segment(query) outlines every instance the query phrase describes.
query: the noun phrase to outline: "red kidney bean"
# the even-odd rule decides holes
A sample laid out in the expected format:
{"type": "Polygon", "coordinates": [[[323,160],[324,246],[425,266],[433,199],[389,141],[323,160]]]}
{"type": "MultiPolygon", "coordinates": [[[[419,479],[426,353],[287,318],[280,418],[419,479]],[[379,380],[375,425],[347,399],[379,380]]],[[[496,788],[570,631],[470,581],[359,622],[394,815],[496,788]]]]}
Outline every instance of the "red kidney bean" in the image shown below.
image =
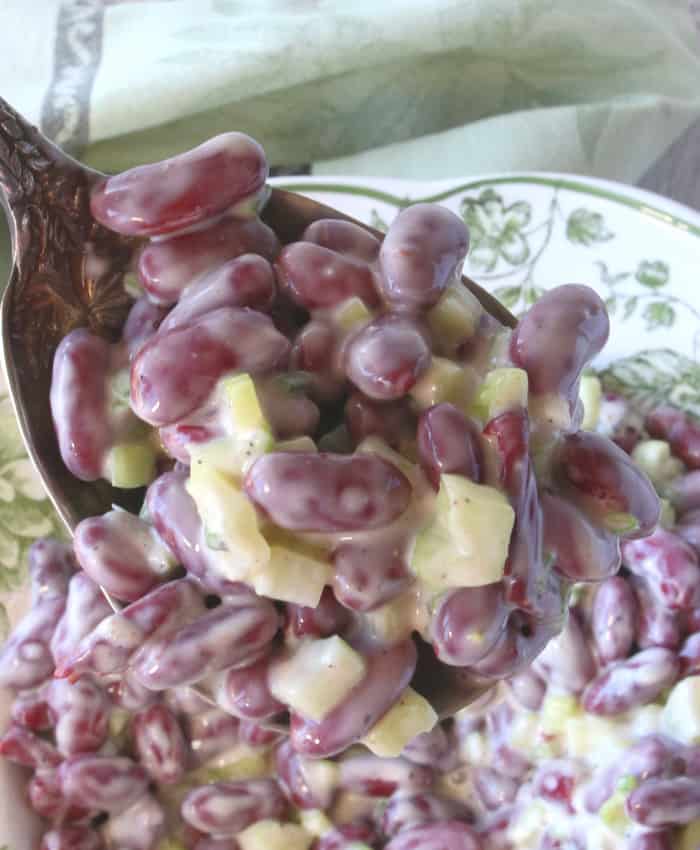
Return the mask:
{"type": "Polygon", "coordinates": [[[420,734],[406,745],[402,753],[402,757],[415,764],[430,766],[435,766],[450,756],[450,744],[446,733],[442,726],[438,724],[432,730],[420,734]]]}
{"type": "Polygon", "coordinates": [[[680,458],[690,470],[700,468],[700,428],[681,411],[671,406],[665,405],[654,410],[646,417],[645,426],[651,436],[665,440],[670,443],[673,454],[680,458]]]}
{"type": "Polygon", "coordinates": [[[519,705],[531,711],[537,711],[541,708],[544,698],[546,690],[546,686],[542,678],[531,669],[527,669],[506,680],[511,692],[519,705]]]}
{"type": "Polygon", "coordinates": [[[141,252],[138,265],[139,278],[151,300],[163,306],[169,306],[177,302],[185,289],[201,276],[228,261],[247,254],[255,254],[272,261],[279,251],[279,243],[273,231],[257,218],[247,220],[225,217],[203,229],[148,244],[141,252]]]}
{"type": "Polygon", "coordinates": [[[134,715],[131,728],[136,753],[141,764],[155,781],[164,784],[172,784],[178,782],[186,772],[187,746],[182,729],[175,715],[164,704],[156,704],[134,715]]]}
{"type": "Polygon", "coordinates": [[[673,842],[672,835],[668,832],[645,832],[633,835],[626,846],[627,850],[673,850],[673,842]]]}
{"type": "Polygon", "coordinates": [[[577,694],[581,692],[596,673],[596,666],[589,646],[575,610],[572,610],[561,632],[549,642],[537,659],[534,664],[535,671],[553,686],[577,694]]]}
{"type": "Polygon", "coordinates": [[[700,744],[697,744],[683,747],[681,758],[684,764],[683,771],[687,776],[700,777],[700,744]]]}
{"type": "Polygon", "coordinates": [[[194,583],[186,579],[182,579],[162,585],[140,599],[103,621],[81,641],[75,654],[56,673],[57,677],[74,676],[89,671],[102,675],[121,673],[125,671],[133,655],[147,639],[158,635],[162,629],[169,633],[183,623],[194,619],[205,611],[204,602],[194,583]]]}
{"type": "Polygon", "coordinates": [[[638,615],[636,625],[637,643],[641,649],[657,646],[675,650],[679,647],[682,639],[679,613],[665,608],[649,583],[644,579],[637,576],[631,576],[631,584],[634,588],[638,602],[638,615]]]}
{"type": "Polygon", "coordinates": [[[159,701],[159,695],[145,688],[136,681],[130,672],[124,671],[116,680],[108,684],[106,690],[114,704],[130,712],[142,711],[159,701]]]}
{"type": "Polygon", "coordinates": [[[59,775],[64,796],[71,802],[86,806],[91,809],[113,813],[118,813],[127,809],[139,800],[146,791],[149,780],[148,775],[144,768],[127,757],[103,757],[96,755],[71,756],[62,763],[59,769],[59,775]]]}
{"type": "Polygon", "coordinates": [[[592,608],[590,622],[592,634],[599,657],[603,663],[620,660],[627,657],[631,650],[635,639],[635,628],[639,614],[636,596],[630,584],[623,577],[615,576],[606,580],[597,588],[592,608]]]}
{"type": "Polygon", "coordinates": [[[339,763],[339,789],[371,797],[389,797],[400,791],[404,793],[425,791],[431,787],[434,776],[432,768],[414,764],[402,758],[381,758],[371,755],[353,756],[344,757],[339,763]]]}
{"type": "Polygon", "coordinates": [[[195,688],[188,686],[183,686],[166,691],[163,695],[164,701],[172,711],[179,715],[195,715],[212,710],[212,705],[210,701],[202,696],[195,688]]]}
{"type": "Polygon", "coordinates": [[[47,831],[42,838],[39,850],[103,850],[104,845],[97,831],[88,826],[64,826],[47,831]]]}
{"type": "Polygon", "coordinates": [[[385,540],[368,543],[343,543],[333,553],[334,574],[333,579],[333,589],[335,596],[345,607],[359,611],[370,611],[396,597],[412,583],[413,576],[408,567],[405,556],[406,541],[401,537],[396,540],[395,536],[385,540]]]}
{"type": "Polygon", "coordinates": [[[69,822],[78,823],[90,819],[94,813],[78,805],[69,803],[63,796],[57,768],[43,768],[37,770],[27,786],[27,791],[30,803],[34,811],[41,817],[53,823],[64,823],[69,822]]]}
{"type": "Polygon", "coordinates": [[[626,802],[626,812],[635,821],[649,827],[667,827],[686,824],[700,817],[700,783],[694,778],[680,776],[670,779],[657,779],[644,782],[630,793],[626,802]]]}
{"type": "MultiPolygon", "coordinates": [[[[320,418],[319,408],[306,394],[305,388],[295,388],[288,375],[275,375],[267,379],[259,379],[256,383],[256,392],[266,418],[278,439],[284,439],[306,435],[312,435],[316,432],[320,418]]],[[[306,375],[297,376],[305,383],[306,375]]]]}
{"type": "Polygon", "coordinates": [[[70,580],[74,573],[79,569],[72,546],[52,538],[44,538],[33,543],[30,547],[28,553],[28,568],[32,591],[32,603],[44,599],[65,596],[68,592],[70,580]]]}
{"type": "Polygon", "coordinates": [[[81,521],[75,529],[74,544],[76,554],[81,566],[93,581],[107,590],[118,599],[130,602],[139,599],[157,585],[170,577],[173,565],[172,555],[150,526],[138,517],[121,509],[110,511],[102,516],[90,517],[81,521]]]}
{"type": "Polygon", "coordinates": [[[312,846],[314,850],[357,850],[359,844],[360,849],[364,845],[371,847],[376,846],[377,836],[374,825],[368,819],[358,819],[351,822],[338,826],[326,833],[312,846]]]}
{"type": "Polygon", "coordinates": [[[275,608],[268,600],[260,597],[239,602],[228,601],[164,636],[157,635],[147,640],[131,658],[130,665],[135,678],[144,686],[157,691],[195,682],[215,672],[245,661],[271,642],[278,628],[278,616],[275,608]]]}
{"type": "Polygon", "coordinates": [[[342,634],[351,622],[351,617],[347,609],[340,605],[335,598],[332,589],[325,587],[317,608],[292,604],[286,604],[286,630],[294,638],[309,636],[324,638],[337,634],[342,634]]]}
{"type": "Polygon", "coordinates": [[[480,439],[480,433],[476,425],[451,404],[441,403],[422,413],[418,421],[417,436],[417,444],[420,463],[426,475],[433,485],[435,489],[439,488],[440,474],[445,473],[459,474],[477,482],[482,481],[483,455],[480,439]]]}
{"type": "MultiPolygon", "coordinates": [[[[693,548],[696,553],[700,553],[700,510],[694,509],[682,515],[673,529],[674,533],[681,537],[685,542],[693,548]]],[[[697,474],[700,475],[700,470],[696,470],[697,474]]]]}
{"type": "Polygon", "coordinates": [[[112,815],[104,828],[104,832],[110,847],[117,847],[121,850],[153,850],[164,836],[166,831],[166,815],[160,803],[152,795],[146,795],[121,814],[112,815]]]}
{"type": "Polygon", "coordinates": [[[394,402],[378,402],[368,398],[359,392],[353,392],[346,401],[344,410],[346,424],[356,445],[369,436],[378,436],[395,449],[399,448],[402,438],[415,433],[415,416],[405,400],[394,402]]]}
{"type": "Polygon", "coordinates": [[[379,240],[363,227],[354,223],[340,219],[320,219],[309,225],[304,232],[302,238],[303,242],[311,242],[339,253],[370,263],[377,259],[381,244],[379,240]]]}
{"type": "Polygon", "coordinates": [[[275,266],[280,286],[295,302],[308,310],[332,307],[353,296],[357,296],[372,307],[379,302],[373,271],[366,262],[313,243],[301,241],[285,246],[280,253],[275,266]]]}
{"type": "Polygon", "coordinates": [[[49,702],[52,712],[56,716],[55,737],[57,747],[64,756],[68,756],[97,751],[107,739],[110,707],[106,692],[93,680],[86,677],[74,683],[64,680],[54,680],[48,692],[49,702]]]}
{"type": "Polygon", "coordinates": [[[205,764],[212,759],[231,749],[239,743],[240,724],[238,719],[210,705],[206,704],[196,712],[185,718],[186,736],[193,757],[198,764],[205,764]]]}
{"type": "Polygon", "coordinates": [[[625,661],[616,662],[600,673],[587,687],[583,694],[582,701],[585,710],[590,713],[604,715],[616,715],[635,707],[649,703],[656,699],[665,689],[673,684],[679,672],[679,663],[675,653],[659,647],[653,647],[637,653],[625,661]]]}
{"type": "Polygon", "coordinates": [[[50,650],[50,643],[55,629],[65,610],[65,596],[56,596],[39,599],[16,626],[0,652],[0,686],[21,690],[31,688],[44,682],[53,672],[54,665],[50,650]]]}
{"type": "Polygon", "coordinates": [[[283,731],[267,727],[249,720],[242,720],[240,724],[240,729],[239,734],[241,742],[251,748],[267,749],[279,743],[284,739],[285,735],[283,731]]]}
{"type": "Polygon", "coordinates": [[[623,538],[639,537],[650,533],[658,523],[660,506],[655,490],[647,477],[621,449],[601,435],[592,432],[580,431],[563,437],[553,459],[555,473],[567,495],[595,522],[602,525],[615,519],[615,515],[631,515],[636,527],[620,531],[614,528],[623,538]]]}
{"type": "Polygon", "coordinates": [[[191,415],[184,419],[167,426],[158,429],[158,436],[162,447],[171,457],[187,466],[191,464],[190,451],[191,445],[197,445],[224,436],[225,432],[220,416],[221,412],[216,404],[205,404],[191,415]]]}
{"type": "Polygon", "coordinates": [[[307,374],[311,382],[311,396],[320,401],[335,401],[342,394],[345,382],[339,363],[339,342],[336,329],[332,325],[317,319],[312,319],[296,334],[290,358],[291,367],[307,374]]]}
{"type": "Polygon", "coordinates": [[[500,745],[494,751],[491,763],[493,768],[502,774],[516,780],[522,780],[531,768],[532,764],[521,752],[506,745],[500,745]]]}
{"type": "Polygon", "coordinates": [[[623,563],[634,573],[649,583],[655,597],[662,606],[672,610],[690,610],[697,604],[697,596],[700,585],[700,568],[697,555],[679,536],[662,528],[657,528],[647,538],[625,542],[622,548],[623,563]]]}
{"type": "Polygon", "coordinates": [[[545,293],[520,321],[511,338],[510,354],[514,363],[528,372],[530,391],[535,394],[555,393],[562,396],[572,405],[576,399],[578,382],[583,369],[602,349],[608,339],[609,321],[605,306],[599,296],[590,287],[569,284],[557,287],[545,293]]]}
{"type": "Polygon", "coordinates": [[[611,533],[592,524],[578,507],[567,500],[545,489],[539,494],[543,517],[543,542],[545,550],[555,555],[555,569],[569,580],[576,581],[601,581],[615,575],[620,568],[620,546],[618,538],[611,533]]]}
{"type": "Polygon", "coordinates": [[[467,825],[458,821],[449,820],[437,823],[412,827],[404,830],[390,840],[384,850],[483,850],[484,846],[475,832],[467,825]]]}
{"type": "Polygon", "coordinates": [[[381,829],[383,834],[391,838],[412,827],[455,819],[466,820],[470,813],[456,802],[428,793],[407,794],[402,790],[393,795],[389,800],[381,816],[381,829]]]}
{"type": "Polygon", "coordinates": [[[563,807],[572,815],[575,811],[572,803],[572,797],[577,779],[576,766],[570,762],[561,759],[553,762],[548,762],[538,769],[532,780],[534,794],[563,807]]]}
{"type": "Polygon", "coordinates": [[[416,664],[416,649],[412,639],[388,648],[382,648],[365,657],[367,668],[364,678],[350,693],[347,697],[320,722],[315,722],[296,714],[291,716],[291,743],[301,755],[312,757],[327,757],[338,753],[361,738],[396,702],[411,680],[416,664]]]}
{"type": "Polygon", "coordinates": [[[475,768],[472,773],[475,790],[483,806],[490,810],[494,810],[512,803],[515,799],[519,785],[514,779],[499,773],[492,768],[483,766],[475,768]]]}
{"type": "Polygon", "coordinates": [[[111,348],[107,342],[82,327],[71,332],[61,340],[54,356],[50,398],[51,411],[62,460],[73,475],[85,481],[94,481],[102,476],[103,461],[112,439],[108,413],[107,379],[110,366],[111,348]]]}
{"type": "Polygon", "coordinates": [[[90,205],[93,216],[106,227],[128,236],[148,236],[165,235],[191,227],[224,211],[259,191],[267,180],[268,168],[263,149],[255,140],[242,133],[230,132],[214,137],[193,149],[157,163],[138,166],[100,182],[92,191],[90,205]]]}
{"type": "Polygon", "coordinates": [[[199,840],[194,846],[194,850],[241,850],[239,845],[232,837],[222,838],[218,838],[206,837],[199,840]]]}
{"type": "Polygon", "coordinates": [[[412,320],[392,315],[386,315],[374,320],[356,333],[348,342],[344,352],[345,373],[350,381],[368,397],[381,401],[398,400],[409,391],[430,365],[431,359],[430,347],[418,326],[412,320]]]}
{"type": "Polygon", "coordinates": [[[401,212],[393,221],[381,246],[379,257],[382,275],[379,281],[380,292],[385,301],[394,309],[412,311],[424,310],[435,304],[449,284],[458,280],[469,245],[469,235],[463,220],[445,208],[434,204],[414,204],[401,212]]]}
{"type": "Polygon", "coordinates": [[[454,666],[468,666],[482,659],[490,651],[505,628],[509,612],[505,601],[503,586],[501,582],[494,584],[465,588],[445,594],[435,610],[430,625],[431,640],[437,656],[441,661],[454,666]]]}
{"type": "Polygon", "coordinates": [[[679,656],[681,667],[681,675],[686,676],[700,674],[700,631],[687,636],[679,652],[679,656]]]}
{"type": "Polygon", "coordinates": [[[250,499],[277,525],[293,531],[312,531],[330,533],[378,528],[390,523],[407,508],[411,495],[411,485],[403,473],[385,459],[370,453],[348,456],[331,454],[272,452],[261,457],[253,465],[245,478],[244,489],[250,499]]]}
{"type": "Polygon", "coordinates": [[[36,732],[45,731],[53,727],[56,719],[48,702],[48,690],[53,684],[49,681],[35,690],[21,692],[14,698],[11,708],[11,717],[14,722],[36,732]]]}
{"type": "Polygon", "coordinates": [[[122,341],[126,347],[130,360],[137,355],[140,349],[158,330],[167,315],[167,309],[154,303],[145,295],[136,300],[130,310],[122,332],[122,341]]]}
{"type": "Polygon", "coordinates": [[[337,788],[337,784],[320,781],[314,772],[313,763],[301,757],[294,750],[291,744],[288,740],[280,745],[275,754],[275,766],[277,780],[285,794],[293,805],[302,809],[326,809],[331,805],[337,788]]]}
{"type": "Polygon", "coordinates": [[[86,573],[80,572],[72,578],[69,586],[65,611],[54,632],[50,646],[53,659],[57,668],[63,667],[77,651],[81,641],[96,628],[101,621],[113,613],[112,608],[106,600],[101,589],[86,573]]]}
{"type": "Polygon", "coordinates": [[[219,782],[194,789],[184,799],[181,811],[185,821],[201,831],[219,837],[233,836],[258,820],[283,818],[287,808],[287,803],[276,782],[270,779],[258,779],[239,782],[219,782]]]}
{"type": "Polygon", "coordinates": [[[248,308],[223,307],[196,319],[194,323],[153,337],[143,347],[133,362],[131,374],[131,405],[137,416],[156,426],[167,425],[189,415],[205,401],[222,375],[234,370],[256,373],[264,372],[282,364],[289,355],[289,343],[276,329],[269,317],[248,308]]]}
{"type": "Polygon", "coordinates": [[[160,333],[164,334],[176,328],[191,324],[195,320],[206,314],[224,307],[248,307],[265,312],[271,305],[276,295],[276,285],[273,269],[269,262],[262,257],[254,254],[245,254],[219,266],[194,282],[184,290],[178,302],[161,325],[160,333]]]}
{"type": "Polygon", "coordinates": [[[62,756],[52,744],[25,728],[15,723],[11,723],[0,740],[0,755],[15,763],[34,768],[56,767],[62,760],[62,756]]]}
{"type": "Polygon", "coordinates": [[[684,514],[700,509],[700,470],[694,470],[676,478],[668,484],[666,493],[673,506],[681,516],[681,520],[685,521],[684,514]]]}
{"type": "Polygon", "coordinates": [[[268,685],[269,655],[249,666],[231,669],[220,674],[213,688],[214,697],[218,705],[227,712],[243,719],[263,720],[284,711],[285,707],[272,696],[268,685]]]}

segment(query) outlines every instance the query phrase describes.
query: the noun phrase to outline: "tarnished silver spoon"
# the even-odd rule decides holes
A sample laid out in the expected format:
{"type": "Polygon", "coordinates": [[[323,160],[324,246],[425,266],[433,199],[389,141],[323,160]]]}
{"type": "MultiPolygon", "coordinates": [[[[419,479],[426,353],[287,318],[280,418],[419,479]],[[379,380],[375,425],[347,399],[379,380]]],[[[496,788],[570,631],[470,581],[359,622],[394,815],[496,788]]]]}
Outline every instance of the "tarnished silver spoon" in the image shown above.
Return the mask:
{"type": "MultiPolygon", "coordinates": [[[[2,332],[2,354],[11,399],[26,447],[56,510],[70,532],[82,518],[107,512],[114,503],[138,512],[143,493],[116,489],[104,481],[84,482],[73,476],[62,462],[52,421],[49,402],[53,356],[60,340],[76,327],[89,327],[93,333],[117,341],[131,302],[122,284],[138,242],[106,230],[91,217],[89,199],[92,186],[105,176],[67,156],[0,97],[0,201],[6,213],[12,241],[12,271],[0,305],[2,332]]],[[[282,244],[298,240],[309,223],[324,218],[353,219],[336,210],[296,194],[273,188],[261,218],[276,232],[282,244]]],[[[448,715],[480,695],[473,681],[461,681],[456,671],[442,681],[427,662],[420,664],[415,683],[441,714],[448,715]]],[[[516,319],[492,296],[467,277],[462,282],[475,294],[486,310],[503,324],[513,326],[516,319]]],[[[383,234],[357,221],[381,240],[383,234]]]]}

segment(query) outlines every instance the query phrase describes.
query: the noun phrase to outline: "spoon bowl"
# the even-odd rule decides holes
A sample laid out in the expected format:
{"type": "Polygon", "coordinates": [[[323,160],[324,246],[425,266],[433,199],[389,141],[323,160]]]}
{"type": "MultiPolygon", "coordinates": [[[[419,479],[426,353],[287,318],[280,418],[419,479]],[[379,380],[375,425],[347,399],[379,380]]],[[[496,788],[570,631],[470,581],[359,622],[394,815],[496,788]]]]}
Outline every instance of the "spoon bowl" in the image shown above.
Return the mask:
{"type": "MultiPolygon", "coordinates": [[[[54,352],[62,339],[75,328],[83,327],[114,342],[118,339],[132,301],[123,285],[125,274],[131,269],[140,241],[111,232],[95,221],[90,212],[90,191],[105,176],[67,156],[0,97],[0,201],[6,213],[12,241],[12,271],[0,305],[2,355],[10,395],[25,445],[57,512],[70,532],[83,518],[104,513],[114,505],[138,512],[144,492],[115,489],[105,481],[84,482],[74,477],[62,462],[53,425],[49,401],[54,352]]],[[[297,194],[274,188],[260,217],[273,229],[283,244],[298,240],[309,223],[330,217],[354,222],[381,239],[384,234],[342,213],[297,194]]],[[[420,664],[416,681],[441,715],[451,714],[480,694],[472,682],[437,682],[424,664],[420,664]]],[[[515,318],[492,296],[467,277],[462,280],[489,313],[505,325],[514,326],[515,318]]]]}

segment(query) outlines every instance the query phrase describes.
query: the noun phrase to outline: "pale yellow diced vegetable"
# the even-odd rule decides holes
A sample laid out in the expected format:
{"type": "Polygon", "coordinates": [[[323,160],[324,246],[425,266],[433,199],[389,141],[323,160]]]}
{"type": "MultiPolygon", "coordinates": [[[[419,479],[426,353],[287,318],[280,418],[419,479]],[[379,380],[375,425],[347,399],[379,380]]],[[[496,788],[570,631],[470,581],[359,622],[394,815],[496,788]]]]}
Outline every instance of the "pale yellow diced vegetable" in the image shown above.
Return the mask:
{"type": "Polygon", "coordinates": [[[582,375],[580,383],[579,396],[584,408],[584,416],[582,421],[581,428],[587,430],[595,430],[599,420],[602,397],[602,386],[598,377],[594,375],[582,375]]]}
{"type": "Polygon", "coordinates": [[[667,699],[661,715],[661,731],[686,745],[693,745],[700,744],[700,675],[695,675],[682,680],[673,687],[667,699]]]}
{"type": "Polygon", "coordinates": [[[307,832],[316,837],[321,837],[334,828],[334,824],[323,811],[318,809],[306,810],[302,809],[299,814],[301,825],[307,832]]]}
{"type": "Polygon", "coordinates": [[[430,703],[422,696],[409,687],[403,693],[397,702],[369,731],[362,740],[363,744],[377,756],[390,758],[398,757],[406,746],[418,735],[431,730],[437,722],[438,717],[430,703]]]}
{"type": "Polygon", "coordinates": [[[447,353],[453,353],[456,348],[476,332],[483,312],[482,306],[473,294],[461,283],[456,283],[448,288],[436,305],[427,312],[427,319],[429,327],[440,347],[447,353]]]}
{"type": "Polygon", "coordinates": [[[155,478],[156,470],[156,457],[153,447],[148,439],[144,439],[133,442],[126,442],[118,443],[109,450],[106,460],[106,477],[115,488],[131,489],[146,486],[155,478]]]}
{"type": "Polygon", "coordinates": [[[678,850],[697,850],[700,846],[700,818],[685,826],[682,830],[678,839],[678,850]]]}
{"type": "Polygon", "coordinates": [[[217,393],[224,405],[227,414],[234,429],[246,431],[257,430],[270,430],[269,425],[261,407],[253,381],[250,375],[244,373],[222,377],[217,386],[217,393]]]}
{"type": "Polygon", "coordinates": [[[359,297],[354,296],[339,304],[333,311],[333,321],[340,329],[346,332],[356,329],[372,320],[373,314],[359,297]]]}
{"type": "Polygon", "coordinates": [[[482,383],[477,389],[476,394],[471,403],[471,412],[483,421],[487,422],[503,413],[513,409],[527,407],[528,399],[528,379],[527,374],[524,370],[513,367],[501,367],[487,373],[482,383]]]}
{"type": "Polygon", "coordinates": [[[262,820],[248,827],[237,835],[236,840],[242,850],[307,850],[314,839],[313,835],[300,826],[289,823],[281,823],[271,820],[262,820]]]}
{"type": "Polygon", "coordinates": [[[655,486],[661,487],[683,472],[684,468],[682,461],[672,455],[671,448],[668,442],[661,440],[651,439],[641,441],[636,445],[632,453],[632,457],[635,462],[648,476],[655,486]]]}
{"type": "Polygon", "coordinates": [[[324,587],[332,582],[333,576],[332,568],[328,561],[310,557],[303,552],[285,547],[271,545],[269,560],[261,570],[253,574],[251,580],[257,594],[265,597],[315,608],[319,603],[324,587]]]}
{"type": "Polygon", "coordinates": [[[420,409],[426,409],[443,402],[449,402],[461,407],[466,403],[467,399],[474,388],[474,372],[468,367],[463,367],[451,360],[440,357],[433,357],[430,368],[426,372],[410,390],[410,395],[420,409]]]}

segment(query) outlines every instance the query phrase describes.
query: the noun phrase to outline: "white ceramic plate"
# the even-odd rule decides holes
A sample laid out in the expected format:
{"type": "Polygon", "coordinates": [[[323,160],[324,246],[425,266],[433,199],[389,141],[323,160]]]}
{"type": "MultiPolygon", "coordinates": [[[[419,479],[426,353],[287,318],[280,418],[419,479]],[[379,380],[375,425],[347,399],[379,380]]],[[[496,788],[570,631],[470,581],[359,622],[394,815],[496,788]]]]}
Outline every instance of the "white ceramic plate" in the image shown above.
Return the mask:
{"type": "MultiPolygon", "coordinates": [[[[542,291],[565,282],[580,282],[593,286],[607,302],[612,322],[611,340],[596,365],[603,368],[606,382],[633,394],[644,406],[666,399],[700,417],[700,214],[655,195],[611,182],[553,174],[497,174],[478,178],[431,183],[357,178],[286,178],[273,181],[276,185],[301,192],[383,229],[405,204],[421,201],[439,202],[465,217],[471,231],[472,248],[464,271],[496,295],[515,313],[522,312],[542,291]]],[[[4,384],[0,381],[0,642],[26,606],[24,555],[34,537],[59,532],[59,526],[24,454],[4,384]]],[[[34,850],[36,828],[22,803],[23,774],[0,763],[0,850],[34,850]]],[[[0,697],[0,725],[6,722],[9,699],[0,697]]]]}

